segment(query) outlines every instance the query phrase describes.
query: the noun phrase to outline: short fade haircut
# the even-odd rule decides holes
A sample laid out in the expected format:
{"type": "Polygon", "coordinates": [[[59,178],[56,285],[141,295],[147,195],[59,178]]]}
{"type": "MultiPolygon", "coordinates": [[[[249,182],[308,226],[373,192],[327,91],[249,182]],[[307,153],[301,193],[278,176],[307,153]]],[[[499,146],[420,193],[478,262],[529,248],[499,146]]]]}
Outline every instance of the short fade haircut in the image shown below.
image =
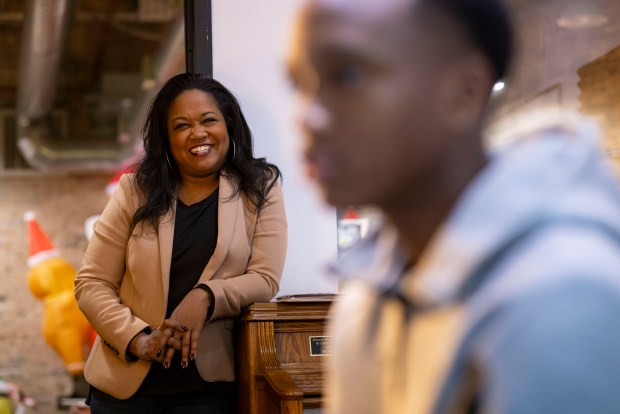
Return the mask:
{"type": "Polygon", "coordinates": [[[446,13],[460,23],[473,44],[483,52],[490,60],[495,71],[496,80],[504,78],[508,73],[512,59],[514,47],[514,40],[513,25],[509,10],[504,0],[420,0],[417,4],[418,6],[434,8],[446,13]]]}

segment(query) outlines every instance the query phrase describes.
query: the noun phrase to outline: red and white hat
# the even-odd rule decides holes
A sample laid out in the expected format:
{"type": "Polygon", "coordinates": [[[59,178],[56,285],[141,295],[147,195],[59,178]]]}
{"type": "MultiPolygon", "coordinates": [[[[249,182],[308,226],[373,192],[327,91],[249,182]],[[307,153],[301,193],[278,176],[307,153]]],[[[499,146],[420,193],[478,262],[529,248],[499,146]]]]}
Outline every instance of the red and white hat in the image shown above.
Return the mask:
{"type": "Polygon", "coordinates": [[[133,163],[129,165],[116,171],[113,177],[111,178],[106,187],[106,194],[110,197],[112,197],[115,191],[118,186],[120,179],[122,175],[134,172],[136,168],[133,163]]]}
{"type": "Polygon", "coordinates": [[[29,267],[33,267],[47,258],[57,257],[61,254],[54,246],[47,236],[40,227],[36,219],[36,215],[34,211],[27,211],[24,215],[24,219],[27,223],[29,236],[29,257],[27,262],[29,267]]]}

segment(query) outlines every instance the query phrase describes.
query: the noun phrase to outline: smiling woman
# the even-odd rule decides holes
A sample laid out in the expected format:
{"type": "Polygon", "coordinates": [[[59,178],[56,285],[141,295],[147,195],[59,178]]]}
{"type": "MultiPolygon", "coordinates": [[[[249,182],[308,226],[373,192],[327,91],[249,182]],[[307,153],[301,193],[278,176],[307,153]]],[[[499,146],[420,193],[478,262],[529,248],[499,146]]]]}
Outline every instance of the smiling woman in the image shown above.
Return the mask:
{"type": "Polygon", "coordinates": [[[92,413],[149,413],[198,412],[235,413],[232,320],[245,305],[271,299],[277,292],[286,254],[287,226],[277,167],[253,156],[252,135],[235,97],[219,82],[201,75],[183,74],[174,77],[165,84],[152,103],[143,132],[145,153],[135,173],[123,177],[115,194],[96,225],[76,282],[76,294],[80,307],[99,335],[85,370],[85,376],[92,387],[90,400],[92,413]]]}

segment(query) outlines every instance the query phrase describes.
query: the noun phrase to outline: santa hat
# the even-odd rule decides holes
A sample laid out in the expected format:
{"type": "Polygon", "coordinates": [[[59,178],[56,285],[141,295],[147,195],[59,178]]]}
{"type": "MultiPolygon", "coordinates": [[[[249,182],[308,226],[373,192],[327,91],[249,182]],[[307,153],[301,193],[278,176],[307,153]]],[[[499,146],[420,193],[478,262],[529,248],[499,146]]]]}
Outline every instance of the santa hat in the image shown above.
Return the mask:
{"type": "Polygon", "coordinates": [[[36,219],[36,215],[33,211],[29,211],[24,214],[24,219],[27,223],[29,236],[29,257],[27,262],[30,267],[33,267],[47,258],[56,257],[60,255],[60,252],[53,245],[47,236],[40,227],[36,219]]]}
{"type": "Polygon", "coordinates": [[[345,211],[342,218],[344,220],[351,220],[358,219],[361,217],[360,216],[357,210],[353,208],[350,207],[345,210],[345,211]]]}
{"type": "Polygon", "coordinates": [[[134,164],[130,164],[130,165],[120,169],[116,171],[113,177],[108,183],[106,187],[106,194],[110,197],[112,197],[115,191],[118,186],[120,179],[122,175],[130,173],[135,172],[136,168],[134,164]]]}

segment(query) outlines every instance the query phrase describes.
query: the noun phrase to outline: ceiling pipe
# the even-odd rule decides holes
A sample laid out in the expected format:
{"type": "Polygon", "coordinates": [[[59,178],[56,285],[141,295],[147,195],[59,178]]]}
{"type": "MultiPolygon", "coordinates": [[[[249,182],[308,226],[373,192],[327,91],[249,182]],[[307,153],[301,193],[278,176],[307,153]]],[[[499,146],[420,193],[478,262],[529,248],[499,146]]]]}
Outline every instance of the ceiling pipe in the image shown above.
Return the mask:
{"type": "Polygon", "coordinates": [[[87,173],[115,171],[125,166],[141,148],[141,130],[149,105],[159,86],[171,76],[183,70],[184,54],[184,30],[182,13],[176,18],[155,59],[153,89],[141,91],[133,100],[130,125],[123,138],[111,143],[84,141],[78,144],[59,141],[51,123],[51,112],[53,107],[60,68],[75,0],[28,0],[26,6],[26,17],[22,36],[17,105],[17,117],[18,147],[25,159],[33,168],[48,174],[87,173]]]}
{"type": "Polygon", "coordinates": [[[134,152],[139,153],[142,149],[142,143],[141,139],[143,126],[151,103],[159,89],[166,81],[175,75],[184,72],[185,56],[185,43],[184,18],[181,12],[175,19],[168,34],[164,40],[160,49],[154,60],[153,77],[148,83],[144,81],[142,90],[134,100],[132,115],[128,129],[128,133],[129,141],[134,143],[134,152]]]}
{"type": "Polygon", "coordinates": [[[22,33],[21,48],[19,64],[17,111],[20,116],[33,119],[41,118],[47,115],[51,110],[55,96],[56,83],[60,69],[61,57],[64,51],[74,4],[74,0],[52,0],[46,1],[28,0],[25,5],[26,15],[22,33]]]}

